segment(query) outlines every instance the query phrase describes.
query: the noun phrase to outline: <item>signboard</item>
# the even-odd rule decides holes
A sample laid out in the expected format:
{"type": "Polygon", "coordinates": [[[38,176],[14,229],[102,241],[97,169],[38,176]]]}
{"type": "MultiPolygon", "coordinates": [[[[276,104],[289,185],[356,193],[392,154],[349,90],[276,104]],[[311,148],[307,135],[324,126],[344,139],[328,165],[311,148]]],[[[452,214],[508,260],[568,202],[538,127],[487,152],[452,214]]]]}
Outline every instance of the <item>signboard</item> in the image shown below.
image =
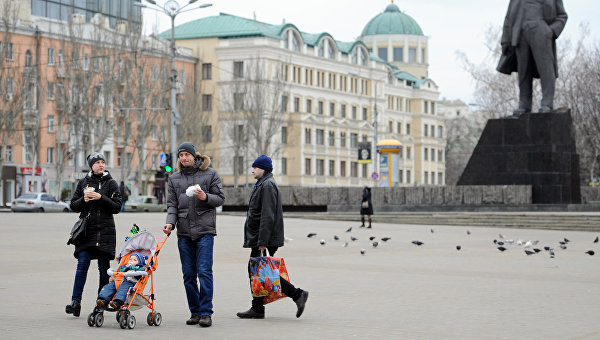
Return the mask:
{"type": "Polygon", "coordinates": [[[388,187],[389,185],[389,156],[388,154],[384,154],[380,156],[380,186],[384,187],[388,187]]]}
{"type": "Polygon", "coordinates": [[[25,175],[29,175],[33,174],[37,175],[41,175],[42,171],[42,169],[38,167],[36,169],[35,167],[35,172],[34,174],[34,169],[31,167],[21,167],[21,173],[25,175]]]}
{"type": "Polygon", "coordinates": [[[76,180],[83,179],[87,174],[87,172],[81,172],[77,173],[72,173],[72,175],[71,177],[76,180]]]}
{"type": "Polygon", "coordinates": [[[358,163],[361,164],[369,164],[372,162],[371,153],[371,143],[369,142],[365,142],[363,143],[359,143],[358,146],[358,163]]]}
{"type": "Polygon", "coordinates": [[[167,163],[167,154],[165,153],[161,153],[160,156],[160,166],[165,166],[167,163]]]}
{"type": "Polygon", "coordinates": [[[371,175],[372,180],[377,181],[379,178],[379,174],[377,172],[373,172],[371,175]]]}

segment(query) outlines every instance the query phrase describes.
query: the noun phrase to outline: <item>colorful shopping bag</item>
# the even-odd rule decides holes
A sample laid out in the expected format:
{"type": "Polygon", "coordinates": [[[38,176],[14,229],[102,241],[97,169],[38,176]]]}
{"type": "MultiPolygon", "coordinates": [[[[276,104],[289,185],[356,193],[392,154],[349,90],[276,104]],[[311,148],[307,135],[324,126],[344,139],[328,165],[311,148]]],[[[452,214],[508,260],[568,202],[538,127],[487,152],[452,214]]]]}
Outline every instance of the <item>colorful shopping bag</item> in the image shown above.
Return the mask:
{"type": "Polygon", "coordinates": [[[265,297],[264,305],[287,296],[282,291],[280,278],[282,278],[289,282],[289,276],[283,258],[276,258],[267,256],[251,257],[248,264],[248,268],[250,275],[250,285],[253,298],[254,297],[265,297]]]}

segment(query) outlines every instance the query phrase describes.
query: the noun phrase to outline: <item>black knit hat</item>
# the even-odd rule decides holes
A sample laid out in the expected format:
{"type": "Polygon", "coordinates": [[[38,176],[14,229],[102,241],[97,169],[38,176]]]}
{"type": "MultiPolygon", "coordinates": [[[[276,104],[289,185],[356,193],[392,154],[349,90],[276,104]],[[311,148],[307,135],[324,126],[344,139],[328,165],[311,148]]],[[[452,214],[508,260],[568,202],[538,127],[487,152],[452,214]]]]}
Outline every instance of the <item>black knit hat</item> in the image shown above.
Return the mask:
{"type": "Polygon", "coordinates": [[[179,158],[179,154],[184,151],[189,153],[195,157],[196,157],[196,150],[194,146],[191,142],[185,142],[181,144],[178,149],[177,155],[179,158]]]}
{"type": "Polygon", "coordinates": [[[89,155],[88,155],[86,159],[90,168],[91,169],[93,165],[96,161],[101,160],[105,161],[104,156],[100,153],[96,152],[89,155]]]}

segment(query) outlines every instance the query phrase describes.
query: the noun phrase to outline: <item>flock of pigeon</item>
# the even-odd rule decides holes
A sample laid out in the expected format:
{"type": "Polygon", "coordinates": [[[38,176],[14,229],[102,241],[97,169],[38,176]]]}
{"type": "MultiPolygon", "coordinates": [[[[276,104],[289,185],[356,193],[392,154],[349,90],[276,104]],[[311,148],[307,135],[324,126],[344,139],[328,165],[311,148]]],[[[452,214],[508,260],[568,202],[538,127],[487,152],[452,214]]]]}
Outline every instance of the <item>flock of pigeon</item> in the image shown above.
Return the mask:
{"type": "MultiPolygon", "coordinates": [[[[527,256],[537,254],[542,252],[542,249],[537,247],[539,240],[529,240],[525,241],[520,239],[516,240],[505,238],[503,234],[498,234],[498,239],[493,239],[493,244],[497,246],[497,249],[501,252],[507,251],[509,246],[518,246],[522,248],[527,256]]],[[[554,258],[556,255],[553,247],[544,245],[543,250],[548,252],[550,258],[554,258]]],[[[563,240],[558,241],[558,247],[561,249],[567,249],[567,244],[571,241],[564,237],[563,240]]],[[[375,248],[381,243],[375,240],[375,235],[368,238],[373,248],[375,248]]],[[[417,246],[421,246],[425,244],[424,242],[418,240],[414,240],[410,242],[417,246]]],[[[585,253],[592,256],[596,253],[592,250],[585,251],[585,253]]],[[[317,233],[309,233],[306,237],[311,238],[317,235],[317,233]]],[[[337,234],[333,236],[334,241],[339,241],[341,239],[337,234]]],[[[390,237],[384,237],[379,240],[385,242],[391,239],[390,237]]],[[[327,243],[325,239],[321,239],[319,243],[324,246],[327,243]]],[[[456,251],[460,251],[462,247],[459,243],[456,247],[456,251]]],[[[357,240],[355,236],[350,236],[350,240],[353,242],[357,240]]],[[[593,243],[599,243],[599,237],[596,237],[593,241],[593,243]]],[[[349,243],[346,240],[342,245],[343,247],[347,247],[349,243]]],[[[352,232],[353,227],[349,227],[346,231],[348,233],[352,232]]],[[[363,247],[360,252],[364,256],[366,251],[363,247]]],[[[430,229],[430,233],[434,234],[434,229],[430,229]]],[[[467,235],[471,235],[471,231],[467,230],[467,235]]]]}

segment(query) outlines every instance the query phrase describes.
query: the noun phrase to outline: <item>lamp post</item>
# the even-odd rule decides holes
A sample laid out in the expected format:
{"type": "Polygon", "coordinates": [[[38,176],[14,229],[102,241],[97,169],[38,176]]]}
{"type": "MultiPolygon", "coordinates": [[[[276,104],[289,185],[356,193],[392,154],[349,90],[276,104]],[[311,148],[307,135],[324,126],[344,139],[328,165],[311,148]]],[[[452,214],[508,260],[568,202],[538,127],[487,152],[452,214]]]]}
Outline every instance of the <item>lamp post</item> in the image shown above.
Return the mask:
{"type": "Polygon", "coordinates": [[[158,5],[155,0],[147,0],[145,1],[157,7],[150,7],[140,4],[138,6],[156,10],[168,15],[171,19],[171,38],[170,42],[171,74],[170,104],[171,112],[170,120],[171,148],[170,146],[171,159],[176,160],[177,154],[177,126],[179,118],[179,114],[177,109],[176,98],[177,70],[175,64],[176,51],[174,34],[175,28],[175,19],[178,14],[196,9],[210,7],[213,3],[206,3],[196,7],[186,9],[186,7],[198,1],[199,0],[189,0],[187,4],[181,7],[176,0],[169,0],[162,6],[158,5]]]}

